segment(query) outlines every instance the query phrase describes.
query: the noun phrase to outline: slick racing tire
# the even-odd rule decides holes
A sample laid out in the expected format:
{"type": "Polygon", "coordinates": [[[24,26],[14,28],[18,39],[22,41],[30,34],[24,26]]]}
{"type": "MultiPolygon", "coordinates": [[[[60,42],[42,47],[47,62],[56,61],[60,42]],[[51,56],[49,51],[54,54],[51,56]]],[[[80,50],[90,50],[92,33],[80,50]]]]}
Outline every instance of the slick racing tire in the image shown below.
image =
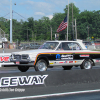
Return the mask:
{"type": "Polygon", "coordinates": [[[80,65],[81,69],[92,69],[92,61],[89,59],[85,59],[81,65],[81,67],[80,65]]]}
{"type": "Polygon", "coordinates": [[[46,71],[47,69],[47,62],[45,60],[41,59],[36,63],[35,70],[36,71],[46,71]]]}
{"type": "Polygon", "coordinates": [[[69,70],[74,66],[61,66],[65,69],[63,70],[69,70]]]}
{"type": "Polygon", "coordinates": [[[25,72],[30,68],[27,66],[18,66],[18,68],[21,72],[25,72]]]}

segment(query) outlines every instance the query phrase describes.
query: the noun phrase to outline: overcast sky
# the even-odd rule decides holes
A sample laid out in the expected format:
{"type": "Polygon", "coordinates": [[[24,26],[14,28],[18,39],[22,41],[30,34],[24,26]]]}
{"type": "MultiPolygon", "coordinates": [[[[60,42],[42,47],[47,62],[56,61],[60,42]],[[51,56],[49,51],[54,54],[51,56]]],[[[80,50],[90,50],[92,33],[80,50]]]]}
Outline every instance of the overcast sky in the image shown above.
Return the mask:
{"type": "MultiPolygon", "coordinates": [[[[13,14],[13,18],[18,20],[19,21],[21,20],[19,19],[27,20],[27,18],[32,17],[36,20],[41,19],[41,17],[46,16],[50,18],[52,18],[53,14],[56,13],[61,13],[65,12],[62,10],[64,9],[67,4],[68,6],[68,0],[12,0],[12,6],[13,14]]],[[[96,10],[94,11],[100,10],[100,0],[69,0],[69,3],[74,3],[76,7],[78,7],[80,11],[84,11],[85,10],[91,11],[96,10]]],[[[10,0],[0,0],[0,17],[4,17],[5,18],[10,19],[10,0]]]]}

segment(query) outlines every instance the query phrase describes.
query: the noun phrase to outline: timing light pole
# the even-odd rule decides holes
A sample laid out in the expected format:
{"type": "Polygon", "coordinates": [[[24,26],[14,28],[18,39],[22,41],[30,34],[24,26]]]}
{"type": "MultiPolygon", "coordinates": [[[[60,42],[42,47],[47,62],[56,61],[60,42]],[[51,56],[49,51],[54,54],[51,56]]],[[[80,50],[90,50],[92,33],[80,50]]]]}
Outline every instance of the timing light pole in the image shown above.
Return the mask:
{"type": "Polygon", "coordinates": [[[10,0],[10,43],[12,43],[12,0],[10,0]]]}

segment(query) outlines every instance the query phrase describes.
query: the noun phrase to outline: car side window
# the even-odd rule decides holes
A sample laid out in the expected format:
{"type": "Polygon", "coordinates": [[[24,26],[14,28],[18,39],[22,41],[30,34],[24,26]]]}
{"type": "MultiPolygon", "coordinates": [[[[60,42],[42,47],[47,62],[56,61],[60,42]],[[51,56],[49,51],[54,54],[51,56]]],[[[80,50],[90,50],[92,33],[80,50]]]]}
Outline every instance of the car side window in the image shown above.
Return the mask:
{"type": "Polygon", "coordinates": [[[59,46],[57,50],[70,50],[69,46],[68,48],[68,43],[66,42],[62,42],[59,46]]]}
{"type": "Polygon", "coordinates": [[[81,50],[81,48],[78,43],[72,42],[62,42],[59,46],[57,50],[81,50]]]}
{"type": "Polygon", "coordinates": [[[81,50],[80,46],[76,43],[71,42],[73,43],[68,43],[68,45],[71,51],[72,50],[81,50]]]}

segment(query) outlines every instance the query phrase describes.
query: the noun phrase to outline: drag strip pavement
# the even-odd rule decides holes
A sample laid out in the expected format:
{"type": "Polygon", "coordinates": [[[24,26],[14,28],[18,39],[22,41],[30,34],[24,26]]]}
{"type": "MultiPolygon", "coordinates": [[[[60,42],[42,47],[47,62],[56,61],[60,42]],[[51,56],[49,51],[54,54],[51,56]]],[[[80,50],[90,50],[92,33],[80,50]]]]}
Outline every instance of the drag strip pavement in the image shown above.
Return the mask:
{"type": "Polygon", "coordinates": [[[21,73],[23,72],[9,73],[0,73],[0,99],[4,99],[8,100],[15,99],[21,99],[38,98],[52,96],[74,94],[80,93],[95,92],[100,91],[100,69],[93,69],[91,70],[66,70],[68,71],[60,70],[55,71],[37,72],[27,72],[21,73]]]}

